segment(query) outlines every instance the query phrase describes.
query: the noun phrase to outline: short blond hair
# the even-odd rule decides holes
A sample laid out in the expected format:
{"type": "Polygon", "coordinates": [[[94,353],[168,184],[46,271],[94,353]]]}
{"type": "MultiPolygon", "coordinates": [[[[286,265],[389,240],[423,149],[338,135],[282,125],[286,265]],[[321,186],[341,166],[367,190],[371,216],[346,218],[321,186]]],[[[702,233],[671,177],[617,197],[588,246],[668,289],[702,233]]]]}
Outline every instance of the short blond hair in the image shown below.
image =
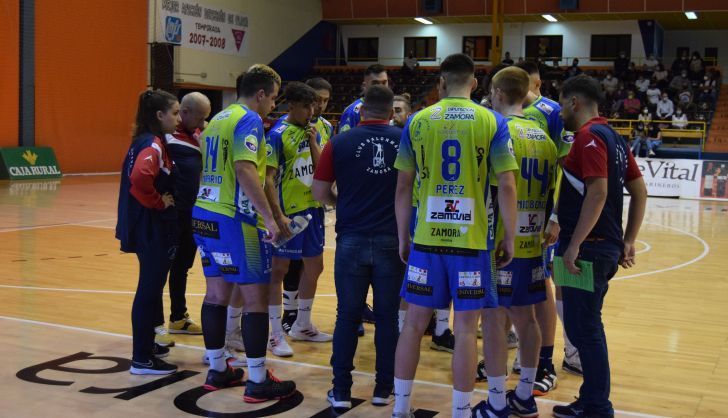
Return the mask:
{"type": "Polygon", "coordinates": [[[274,69],[267,65],[263,64],[254,64],[245,72],[250,73],[255,73],[264,74],[274,79],[279,86],[283,83],[280,76],[274,69]]]}
{"type": "Polygon", "coordinates": [[[498,71],[492,79],[492,86],[494,90],[498,89],[502,91],[506,97],[506,101],[511,105],[524,101],[529,91],[530,80],[529,75],[526,71],[515,66],[509,66],[498,71]]]}
{"type": "Polygon", "coordinates": [[[238,97],[250,97],[260,90],[263,89],[266,95],[270,95],[274,90],[276,84],[280,87],[282,83],[280,75],[270,67],[264,64],[254,64],[239,76],[236,81],[236,88],[238,97]]]}

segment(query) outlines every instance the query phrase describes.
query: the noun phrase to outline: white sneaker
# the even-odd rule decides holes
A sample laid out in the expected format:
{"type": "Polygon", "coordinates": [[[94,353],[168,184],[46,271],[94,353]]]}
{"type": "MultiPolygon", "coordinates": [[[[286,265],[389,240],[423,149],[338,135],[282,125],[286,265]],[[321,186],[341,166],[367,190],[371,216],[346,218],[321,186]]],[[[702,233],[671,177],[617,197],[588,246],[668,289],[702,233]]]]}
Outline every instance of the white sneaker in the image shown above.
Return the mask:
{"type": "Polygon", "coordinates": [[[293,354],[293,350],[289,345],[283,333],[272,333],[269,339],[268,344],[268,350],[274,355],[280,357],[291,357],[293,354]]]}
{"type": "Polygon", "coordinates": [[[333,337],[331,334],[327,334],[319,331],[313,324],[309,324],[306,328],[299,325],[298,321],[293,324],[290,331],[289,335],[293,340],[300,341],[323,342],[327,342],[332,341],[333,337]]]}
{"type": "Polygon", "coordinates": [[[577,349],[573,348],[569,349],[565,348],[565,354],[564,359],[562,364],[562,368],[567,371],[580,376],[583,375],[582,366],[581,367],[580,357],[577,349]]]}
{"type": "Polygon", "coordinates": [[[520,375],[521,371],[520,354],[520,350],[517,350],[512,367],[512,372],[520,375]]]}
{"type": "Polygon", "coordinates": [[[507,339],[507,343],[508,349],[513,349],[518,347],[518,344],[519,340],[516,333],[515,333],[513,329],[512,329],[508,331],[507,339]]]}
{"type": "MultiPolygon", "coordinates": [[[[224,355],[226,361],[230,366],[235,367],[247,367],[247,358],[243,355],[238,355],[232,350],[228,347],[225,347],[224,355]]],[[[207,353],[203,353],[202,360],[205,365],[209,365],[209,360],[206,354],[207,353]]]]}
{"type": "Polygon", "coordinates": [[[172,336],[169,332],[167,328],[162,325],[155,327],[154,332],[155,330],[155,340],[154,342],[163,347],[172,347],[176,344],[172,336]]]}
{"type": "Polygon", "coordinates": [[[226,335],[226,348],[237,351],[241,352],[245,352],[245,347],[243,342],[240,328],[236,328],[234,331],[226,335]]]}

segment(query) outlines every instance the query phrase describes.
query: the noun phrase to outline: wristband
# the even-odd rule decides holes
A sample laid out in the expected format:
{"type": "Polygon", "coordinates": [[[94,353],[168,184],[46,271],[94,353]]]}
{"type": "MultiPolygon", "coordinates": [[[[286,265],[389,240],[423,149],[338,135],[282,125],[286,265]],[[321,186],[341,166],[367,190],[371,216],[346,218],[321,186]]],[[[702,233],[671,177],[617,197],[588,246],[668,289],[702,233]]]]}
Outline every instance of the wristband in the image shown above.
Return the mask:
{"type": "Polygon", "coordinates": [[[549,218],[549,221],[557,224],[559,223],[558,218],[558,214],[556,213],[552,213],[549,218]]]}

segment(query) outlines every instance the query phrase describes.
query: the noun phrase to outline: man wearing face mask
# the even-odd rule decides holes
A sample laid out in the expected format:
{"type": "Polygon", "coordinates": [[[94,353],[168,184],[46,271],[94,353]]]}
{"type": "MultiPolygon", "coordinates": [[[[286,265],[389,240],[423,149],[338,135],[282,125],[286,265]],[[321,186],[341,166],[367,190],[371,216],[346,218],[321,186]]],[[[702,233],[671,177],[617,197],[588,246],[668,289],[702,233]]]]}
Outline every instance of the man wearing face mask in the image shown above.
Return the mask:
{"type": "Polygon", "coordinates": [[[608,99],[611,100],[619,85],[619,80],[613,76],[611,72],[608,72],[605,78],[601,83],[605,93],[608,99]]]}
{"type": "Polygon", "coordinates": [[[667,93],[664,93],[661,99],[657,105],[656,115],[659,120],[666,120],[664,121],[670,120],[674,112],[674,103],[670,99],[667,93]]]}

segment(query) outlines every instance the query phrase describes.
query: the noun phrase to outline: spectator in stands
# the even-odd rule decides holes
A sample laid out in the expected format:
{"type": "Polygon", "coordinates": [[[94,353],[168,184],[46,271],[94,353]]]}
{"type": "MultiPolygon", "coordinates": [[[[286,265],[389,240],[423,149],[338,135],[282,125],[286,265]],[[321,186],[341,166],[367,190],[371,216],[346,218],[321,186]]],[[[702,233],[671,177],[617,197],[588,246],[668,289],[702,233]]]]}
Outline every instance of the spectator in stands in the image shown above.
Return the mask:
{"type": "Polygon", "coordinates": [[[655,152],[662,143],[661,129],[659,128],[658,124],[654,123],[649,123],[647,131],[647,140],[648,156],[652,157],[656,154],[655,152]]]}
{"type": "Polygon", "coordinates": [[[628,70],[630,63],[629,59],[624,51],[619,51],[619,57],[615,59],[614,64],[613,72],[615,76],[621,79],[625,79],[627,75],[628,70]]]}
{"type": "Polygon", "coordinates": [[[649,88],[647,89],[646,94],[648,104],[654,108],[655,108],[660,100],[661,95],[661,91],[658,87],[656,82],[652,81],[649,88]]]}
{"type": "Polygon", "coordinates": [[[546,96],[553,100],[558,101],[559,94],[560,92],[560,88],[559,81],[555,80],[552,80],[550,84],[549,82],[546,87],[546,96]]]}
{"type": "Polygon", "coordinates": [[[412,50],[410,50],[408,56],[404,59],[402,69],[403,74],[412,76],[415,75],[417,67],[420,65],[412,50]]]}
{"type": "Polygon", "coordinates": [[[710,91],[714,99],[717,97],[717,84],[715,74],[716,73],[712,70],[704,75],[702,83],[700,84],[700,88],[704,88],[707,87],[710,91]]]}
{"type": "Polygon", "coordinates": [[[613,100],[614,94],[617,90],[619,85],[619,79],[613,76],[612,72],[607,72],[606,76],[601,82],[604,91],[606,96],[607,100],[613,100]]]}
{"type": "Polygon", "coordinates": [[[660,89],[664,89],[668,86],[668,81],[667,81],[669,74],[662,63],[659,63],[657,70],[653,73],[652,78],[657,84],[660,89]]]}
{"type": "Polygon", "coordinates": [[[652,114],[647,106],[644,106],[643,109],[638,118],[638,122],[639,121],[646,123],[651,123],[653,119],[653,115],[652,114]]]}
{"type": "Polygon", "coordinates": [[[677,99],[678,105],[684,109],[689,110],[694,107],[693,102],[693,96],[690,90],[686,87],[678,94],[677,99]]]}
{"type": "Polygon", "coordinates": [[[706,108],[711,109],[715,107],[715,101],[714,96],[711,91],[710,87],[704,85],[701,89],[697,100],[699,104],[707,104],[706,108]]]}
{"type": "Polygon", "coordinates": [[[637,78],[639,71],[638,71],[635,63],[634,62],[630,62],[628,66],[628,68],[623,78],[623,82],[627,83],[629,85],[634,85],[637,79],[637,78]]]}
{"type": "Polygon", "coordinates": [[[578,67],[579,62],[578,58],[574,58],[572,62],[572,65],[566,70],[566,74],[565,78],[568,79],[579,75],[583,73],[583,71],[578,67]]]}
{"type": "Polygon", "coordinates": [[[505,57],[501,62],[502,64],[509,65],[514,65],[514,61],[513,60],[511,57],[510,52],[506,51],[505,53],[505,57]]]}
{"type": "Polygon", "coordinates": [[[679,74],[675,75],[671,81],[669,85],[670,91],[674,94],[681,92],[685,89],[691,89],[691,84],[689,79],[687,70],[681,70],[679,74]]]}
{"type": "Polygon", "coordinates": [[[636,86],[638,96],[643,101],[646,97],[646,93],[651,84],[649,80],[643,74],[639,74],[638,78],[635,83],[635,88],[636,86]]]}
{"type": "Polygon", "coordinates": [[[672,116],[672,122],[671,126],[675,129],[686,129],[688,124],[688,120],[686,115],[684,114],[682,108],[678,107],[675,112],[672,116]]]}
{"type": "Polygon", "coordinates": [[[522,63],[523,61],[524,63],[524,59],[523,57],[519,57],[517,61],[518,64],[522,63]]]}
{"type": "Polygon", "coordinates": [[[704,76],[706,67],[704,60],[701,57],[698,51],[694,51],[691,59],[689,65],[689,76],[690,80],[696,81],[701,79],[704,76]]]}
{"type": "Polygon", "coordinates": [[[630,90],[626,99],[623,100],[622,105],[623,111],[627,119],[637,119],[639,114],[642,107],[641,101],[636,97],[634,92],[630,90]]]}
{"type": "Polygon", "coordinates": [[[660,101],[658,102],[656,111],[657,119],[662,120],[670,120],[674,112],[674,104],[667,93],[663,93],[660,101]]]}
{"type": "Polygon", "coordinates": [[[690,61],[689,60],[687,51],[683,51],[682,56],[674,60],[671,67],[672,74],[680,74],[683,70],[687,71],[689,69],[689,65],[690,61]]]}
{"type": "Polygon", "coordinates": [[[633,130],[632,135],[632,141],[629,145],[633,155],[638,158],[642,145],[647,145],[647,134],[644,123],[640,122],[633,130]]]}
{"type": "Polygon", "coordinates": [[[654,54],[651,53],[645,61],[644,63],[643,70],[652,73],[657,70],[658,66],[661,63],[655,58],[654,54]]]}

